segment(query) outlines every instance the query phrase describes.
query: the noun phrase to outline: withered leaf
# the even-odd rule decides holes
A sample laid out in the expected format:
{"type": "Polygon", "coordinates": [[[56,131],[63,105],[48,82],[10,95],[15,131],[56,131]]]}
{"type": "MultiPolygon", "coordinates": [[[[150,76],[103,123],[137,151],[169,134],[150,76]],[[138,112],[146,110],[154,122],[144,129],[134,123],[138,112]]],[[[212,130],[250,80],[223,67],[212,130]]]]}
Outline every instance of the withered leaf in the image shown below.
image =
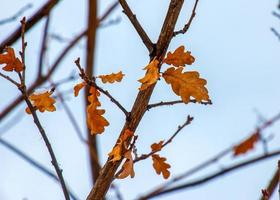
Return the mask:
{"type": "Polygon", "coordinates": [[[126,160],[122,167],[120,174],[116,177],[119,179],[123,179],[129,176],[129,174],[132,179],[135,175],[134,169],[133,165],[134,166],[132,155],[132,153],[130,149],[129,151],[128,151],[124,154],[124,158],[126,158],[126,160]]]}
{"type": "Polygon", "coordinates": [[[182,72],[184,67],[180,67],[176,69],[174,67],[170,67],[172,68],[168,68],[163,74],[163,77],[168,84],[171,84],[171,86],[173,90],[177,95],[181,97],[184,103],[188,103],[190,100],[191,95],[197,102],[201,102],[202,100],[209,101],[208,91],[205,86],[207,82],[205,79],[199,78],[199,73],[194,71],[186,72],[182,72]]]}
{"type": "Polygon", "coordinates": [[[23,69],[23,65],[21,61],[15,55],[14,49],[10,47],[7,47],[6,49],[6,53],[4,54],[0,54],[0,64],[6,64],[2,69],[6,71],[12,71],[21,72],[23,69]]]}
{"type": "Polygon", "coordinates": [[[74,86],[74,96],[77,97],[81,89],[85,87],[87,85],[85,84],[87,83],[84,82],[80,83],[74,86]]]}
{"type": "Polygon", "coordinates": [[[181,66],[190,65],[195,61],[195,58],[193,57],[189,51],[185,52],[185,48],[184,46],[180,46],[173,52],[175,53],[168,52],[167,57],[162,61],[167,64],[176,66],[177,67],[181,66]]]}
{"type": "Polygon", "coordinates": [[[259,132],[257,132],[255,133],[245,140],[238,145],[235,146],[233,150],[234,152],[234,156],[236,156],[247,153],[248,151],[253,149],[255,145],[259,140],[260,139],[260,135],[259,132]]]}
{"type": "Polygon", "coordinates": [[[152,151],[160,151],[162,148],[162,146],[164,142],[162,139],[159,143],[153,143],[151,146],[152,151]]]}
{"type": "Polygon", "coordinates": [[[121,82],[121,81],[124,76],[125,75],[121,72],[123,71],[121,71],[117,73],[113,73],[108,75],[101,75],[97,77],[100,78],[103,83],[108,83],[121,82]]]}
{"type": "Polygon", "coordinates": [[[169,168],[171,167],[167,162],[166,164],[166,159],[165,157],[161,157],[157,154],[154,154],[153,156],[152,154],[153,166],[155,170],[158,175],[161,174],[163,175],[164,179],[167,179],[170,175],[170,173],[169,168]]]}
{"type": "MultiPolygon", "coordinates": [[[[53,93],[48,91],[40,94],[33,94],[29,96],[29,98],[31,102],[35,109],[36,111],[37,109],[41,112],[43,112],[47,111],[52,112],[56,110],[54,103],[56,102],[54,98],[50,96],[53,93]]],[[[29,108],[27,106],[26,111],[29,114],[31,114],[31,112],[29,108]]]]}
{"type": "Polygon", "coordinates": [[[158,80],[160,76],[158,67],[159,63],[159,61],[155,58],[143,69],[147,71],[146,72],[145,76],[141,79],[137,80],[142,83],[141,87],[138,89],[142,91],[147,89],[147,88],[153,84],[158,80]]]}

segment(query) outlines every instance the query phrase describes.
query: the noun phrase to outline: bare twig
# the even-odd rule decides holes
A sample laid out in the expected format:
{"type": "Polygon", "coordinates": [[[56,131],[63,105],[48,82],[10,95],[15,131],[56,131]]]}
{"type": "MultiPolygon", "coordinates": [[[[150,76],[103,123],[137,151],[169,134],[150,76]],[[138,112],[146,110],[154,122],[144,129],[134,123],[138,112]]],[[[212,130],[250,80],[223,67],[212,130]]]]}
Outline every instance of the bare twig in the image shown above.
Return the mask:
{"type": "Polygon", "coordinates": [[[280,40],[280,34],[275,28],[271,28],[271,30],[278,39],[280,40]]]}
{"type": "MultiPolygon", "coordinates": [[[[187,125],[191,124],[192,120],[193,122],[193,117],[189,116],[188,116],[186,121],[180,126],[178,126],[178,128],[172,136],[165,142],[163,144],[161,147],[161,149],[165,147],[168,144],[172,142],[172,141],[180,131],[182,131],[187,125]]],[[[134,161],[134,163],[138,162],[138,161],[146,159],[159,151],[161,150],[156,150],[158,151],[151,151],[150,153],[141,155],[141,156],[136,158],[134,161]]]]}
{"type": "Polygon", "coordinates": [[[272,195],[275,190],[276,190],[278,183],[279,178],[279,174],[278,169],[277,169],[269,183],[267,187],[265,187],[267,188],[263,190],[262,194],[263,194],[261,198],[259,199],[264,200],[269,200],[269,199],[272,195]]]}
{"type": "Polygon", "coordinates": [[[93,86],[94,87],[106,96],[126,115],[127,118],[129,116],[129,112],[120,104],[118,100],[117,100],[107,91],[98,86],[95,82],[95,81],[89,78],[82,67],[81,68],[80,62],[80,58],[78,58],[75,62],[76,65],[80,72],[80,76],[89,86],[93,86]]]}
{"type": "Polygon", "coordinates": [[[127,0],[119,0],[119,2],[121,5],[123,9],[123,11],[127,16],[136,30],[138,34],[142,40],[144,44],[150,53],[151,55],[154,50],[154,45],[145,31],[137,19],[135,14],[133,14],[133,13],[126,1],[127,0]]]}
{"type": "MultiPolygon", "coordinates": [[[[35,168],[52,179],[58,182],[59,184],[59,180],[55,174],[47,168],[33,159],[29,156],[13,145],[4,140],[0,138],[0,144],[1,144],[8,149],[30,164],[35,168]]],[[[78,200],[78,199],[74,194],[73,192],[68,189],[70,195],[73,200],[78,200]]]]}
{"type": "MultiPolygon", "coordinates": [[[[147,110],[151,110],[149,109],[154,108],[160,106],[164,106],[178,104],[185,103],[181,100],[174,100],[176,101],[172,101],[164,102],[162,101],[158,103],[149,104],[147,107],[147,110]]],[[[194,99],[191,99],[190,102],[192,103],[196,103],[204,105],[212,105],[212,101],[210,100],[206,102],[198,102],[194,99]]]]}
{"type": "Polygon", "coordinates": [[[45,56],[45,55],[47,48],[48,31],[49,27],[50,15],[47,15],[47,18],[45,24],[43,33],[43,37],[41,45],[40,53],[39,58],[38,69],[37,76],[40,77],[42,76],[43,63],[45,56]]]}
{"type": "Polygon", "coordinates": [[[12,22],[16,20],[17,20],[17,18],[21,16],[25,11],[31,8],[32,8],[32,4],[30,3],[27,4],[21,8],[12,16],[8,18],[0,20],[0,25],[3,25],[7,23],[12,22]]]}
{"type": "Polygon", "coordinates": [[[178,35],[179,34],[185,34],[188,30],[196,14],[196,10],[199,0],[196,0],[193,8],[192,13],[188,21],[183,28],[184,29],[178,30],[180,31],[175,31],[174,33],[174,37],[178,35]]]}
{"type": "Polygon", "coordinates": [[[2,77],[13,84],[18,87],[20,87],[20,84],[18,83],[8,76],[0,72],[0,76],[2,77]]]}
{"type": "MultiPolygon", "coordinates": [[[[27,32],[37,23],[44,17],[49,14],[49,13],[53,8],[55,6],[60,2],[62,2],[59,0],[49,0],[28,20],[27,19],[26,26],[26,32],[27,32]]],[[[21,37],[21,27],[18,27],[13,33],[8,36],[4,41],[0,43],[0,52],[2,52],[6,46],[10,46],[15,42],[21,37]]]]}
{"type": "Polygon", "coordinates": [[[184,189],[185,189],[199,185],[215,179],[227,174],[230,172],[237,170],[241,168],[249,166],[257,162],[263,161],[270,158],[280,155],[280,150],[276,150],[278,151],[274,151],[266,155],[262,155],[242,162],[223,169],[217,172],[191,182],[184,183],[170,188],[164,190],[158,193],[148,196],[140,197],[141,200],[154,198],[164,194],[170,193],[184,189]]]}

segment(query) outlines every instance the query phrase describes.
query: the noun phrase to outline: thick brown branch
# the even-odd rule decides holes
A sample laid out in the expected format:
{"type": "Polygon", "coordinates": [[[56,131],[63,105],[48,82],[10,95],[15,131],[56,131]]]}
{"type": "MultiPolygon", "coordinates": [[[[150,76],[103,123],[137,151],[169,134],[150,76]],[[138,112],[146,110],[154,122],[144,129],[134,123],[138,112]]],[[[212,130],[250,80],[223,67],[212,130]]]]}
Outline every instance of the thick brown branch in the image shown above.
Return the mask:
{"type": "MultiPolygon", "coordinates": [[[[162,59],[164,56],[172,38],[175,25],[183,4],[184,0],[171,0],[167,14],[156,46],[156,50],[150,56],[151,60],[155,57],[162,59]]],[[[109,162],[109,158],[103,167],[97,180],[95,184],[87,198],[89,200],[99,200],[103,199],[111,184],[113,180],[115,174],[122,160],[118,162],[109,162]]],[[[126,122],[120,134],[121,135],[127,128],[134,132],[138,126],[145,112],[152,93],[155,86],[155,84],[145,90],[139,92],[132,108],[130,117],[126,122]]]]}
{"type": "Polygon", "coordinates": [[[279,181],[278,183],[279,179],[279,173],[278,169],[277,169],[269,183],[267,187],[264,191],[265,195],[261,195],[263,196],[259,199],[263,200],[267,200],[271,197],[273,193],[276,189],[277,188],[279,181]]]}
{"type": "MultiPolygon", "coordinates": [[[[26,23],[26,32],[27,32],[38,22],[44,17],[49,14],[49,13],[53,8],[53,7],[57,5],[57,3],[62,2],[59,0],[50,0],[42,6],[26,23]]],[[[0,52],[2,52],[6,46],[10,46],[15,42],[21,37],[21,27],[18,27],[14,32],[0,44],[0,52]]]]}

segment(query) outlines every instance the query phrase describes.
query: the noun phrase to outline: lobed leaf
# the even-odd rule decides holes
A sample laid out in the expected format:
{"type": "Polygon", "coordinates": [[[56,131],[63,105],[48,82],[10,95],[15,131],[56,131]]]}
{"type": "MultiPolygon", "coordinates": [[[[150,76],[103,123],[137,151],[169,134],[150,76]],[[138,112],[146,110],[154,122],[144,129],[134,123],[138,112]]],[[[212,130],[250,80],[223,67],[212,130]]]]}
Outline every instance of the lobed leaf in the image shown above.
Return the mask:
{"type": "Polygon", "coordinates": [[[113,73],[108,75],[101,75],[97,77],[100,78],[103,83],[108,83],[121,82],[121,81],[124,76],[125,75],[121,72],[123,71],[121,71],[117,73],[113,73]]]}
{"type": "Polygon", "coordinates": [[[167,57],[162,61],[167,64],[177,66],[175,67],[185,66],[187,63],[187,65],[191,65],[195,60],[195,59],[191,54],[189,51],[185,52],[185,48],[184,46],[180,46],[173,52],[175,53],[168,52],[167,57]]]}
{"type": "Polygon", "coordinates": [[[23,69],[23,65],[21,61],[15,55],[14,49],[10,47],[7,47],[6,50],[6,54],[0,54],[0,64],[6,64],[2,69],[5,71],[12,71],[21,72],[23,69]]]}

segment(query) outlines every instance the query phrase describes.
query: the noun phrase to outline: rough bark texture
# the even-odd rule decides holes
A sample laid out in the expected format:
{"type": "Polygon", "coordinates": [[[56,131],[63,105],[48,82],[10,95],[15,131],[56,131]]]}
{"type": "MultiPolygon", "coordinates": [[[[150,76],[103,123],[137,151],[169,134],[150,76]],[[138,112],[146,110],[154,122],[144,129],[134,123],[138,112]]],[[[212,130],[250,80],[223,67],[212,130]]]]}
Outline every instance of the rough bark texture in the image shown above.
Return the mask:
{"type": "MultiPolygon", "coordinates": [[[[171,0],[167,14],[157,43],[154,48],[156,48],[150,56],[152,58],[157,57],[160,61],[165,54],[171,40],[173,36],[175,25],[183,4],[184,0],[171,0]]],[[[98,178],[95,184],[87,198],[87,200],[100,200],[104,198],[113,180],[115,174],[121,162],[122,161],[116,162],[110,162],[108,159],[107,161],[101,170],[98,178]]],[[[121,132],[121,135],[125,129],[129,129],[134,132],[139,124],[145,112],[152,93],[155,86],[155,84],[147,89],[139,92],[135,101],[129,118],[126,122],[121,132]]]]}

